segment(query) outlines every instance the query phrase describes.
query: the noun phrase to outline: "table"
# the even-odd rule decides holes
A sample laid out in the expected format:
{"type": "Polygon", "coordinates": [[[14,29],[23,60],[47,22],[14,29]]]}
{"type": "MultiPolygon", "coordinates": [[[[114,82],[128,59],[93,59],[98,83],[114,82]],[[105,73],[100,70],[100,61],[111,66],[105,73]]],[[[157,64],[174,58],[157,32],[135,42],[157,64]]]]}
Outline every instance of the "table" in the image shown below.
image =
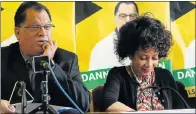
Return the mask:
{"type": "Polygon", "coordinates": [[[130,113],[128,114],[133,113],[151,113],[149,114],[154,113],[174,113],[179,114],[180,113],[187,114],[187,113],[191,114],[195,114],[196,110],[196,109],[175,109],[171,110],[163,110],[155,111],[157,110],[151,111],[143,111],[129,112],[90,112],[86,114],[113,114],[126,113],[124,114],[128,113],[126,114],[130,113]]]}

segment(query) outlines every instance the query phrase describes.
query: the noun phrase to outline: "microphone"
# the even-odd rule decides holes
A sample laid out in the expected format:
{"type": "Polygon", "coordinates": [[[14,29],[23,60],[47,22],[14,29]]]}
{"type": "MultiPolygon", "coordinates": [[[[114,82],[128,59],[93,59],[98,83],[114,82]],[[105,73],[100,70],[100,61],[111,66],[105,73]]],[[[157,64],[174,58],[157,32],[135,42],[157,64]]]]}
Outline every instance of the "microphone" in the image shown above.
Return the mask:
{"type": "MultiPolygon", "coordinates": [[[[15,82],[11,95],[10,95],[10,98],[9,98],[9,104],[12,104],[12,103],[11,101],[14,93],[16,93],[17,96],[22,96],[22,89],[21,86],[23,86],[23,82],[21,83],[20,81],[17,81],[15,82]],[[16,89],[16,88],[18,88],[16,89]],[[20,82],[20,83],[19,82],[20,82]],[[17,90],[17,91],[16,90],[17,90]]],[[[25,94],[27,93],[31,97],[31,100],[30,101],[27,101],[27,104],[28,102],[30,103],[33,102],[34,100],[33,96],[25,88],[27,87],[24,88],[26,93],[25,94]]],[[[23,95],[26,96],[26,95],[23,95]]],[[[24,83],[25,84],[25,83],[24,83]]],[[[26,85],[25,85],[26,86],[26,85]]]]}
{"type": "Polygon", "coordinates": [[[32,63],[33,69],[35,73],[43,73],[45,71],[49,72],[48,66],[49,68],[50,64],[51,66],[49,56],[34,56],[33,59],[32,63]]]}
{"type": "Polygon", "coordinates": [[[60,89],[65,97],[70,101],[81,114],[85,114],[84,113],[76,104],[65,91],[60,84],[57,79],[51,67],[50,60],[48,56],[35,56],[33,57],[33,61],[32,65],[33,63],[33,68],[35,73],[40,73],[40,72],[42,73],[47,70],[47,72],[51,72],[53,78],[57,84],[57,85],[60,89]]]}
{"type": "Polygon", "coordinates": [[[25,85],[24,81],[19,81],[17,84],[18,89],[19,87],[17,94],[18,96],[22,96],[24,87],[26,87],[26,83],[25,85]]]}
{"type": "Polygon", "coordinates": [[[45,61],[41,61],[40,64],[40,66],[44,68],[44,69],[48,69],[49,65],[49,63],[45,61]]]}

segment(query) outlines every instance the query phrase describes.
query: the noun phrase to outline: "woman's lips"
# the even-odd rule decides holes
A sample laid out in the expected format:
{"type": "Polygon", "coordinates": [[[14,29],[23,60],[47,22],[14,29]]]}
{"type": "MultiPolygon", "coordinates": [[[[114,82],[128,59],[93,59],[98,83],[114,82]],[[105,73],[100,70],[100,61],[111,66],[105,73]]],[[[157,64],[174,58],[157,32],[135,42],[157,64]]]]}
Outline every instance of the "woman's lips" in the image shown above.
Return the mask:
{"type": "Polygon", "coordinates": [[[143,69],[145,73],[147,73],[151,72],[151,69],[150,68],[146,68],[144,69],[143,69]]]}

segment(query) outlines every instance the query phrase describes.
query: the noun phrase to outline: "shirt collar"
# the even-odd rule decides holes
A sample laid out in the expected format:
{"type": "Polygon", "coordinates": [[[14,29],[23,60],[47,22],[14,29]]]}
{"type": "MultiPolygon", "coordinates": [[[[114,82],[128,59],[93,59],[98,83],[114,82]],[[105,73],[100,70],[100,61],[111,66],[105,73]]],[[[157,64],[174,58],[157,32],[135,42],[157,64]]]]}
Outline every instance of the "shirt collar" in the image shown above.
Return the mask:
{"type": "Polygon", "coordinates": [[[26,57],[23,53],[21,49],[20,48],[20,52],[25,62],[30,61],[28,62],[32,63],[32,58],[30,57],[26,57]]]}

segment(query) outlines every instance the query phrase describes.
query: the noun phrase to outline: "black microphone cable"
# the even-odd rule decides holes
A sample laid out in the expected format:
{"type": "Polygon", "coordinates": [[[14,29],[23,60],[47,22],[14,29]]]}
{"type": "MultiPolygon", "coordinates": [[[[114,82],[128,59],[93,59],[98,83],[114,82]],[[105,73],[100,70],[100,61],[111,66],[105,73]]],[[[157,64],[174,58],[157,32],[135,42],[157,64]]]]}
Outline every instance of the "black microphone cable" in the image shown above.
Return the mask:
{"type": "MultiPolygon", "coordinates": [[[[154,110],[155,109],[153,103],[153,99],[154,95],[158,92],[160,92],[160,89],[161,87],[157,88],[152,94],[151,98],[151,102],[152,110],[154,110]]],[[[167,106],[166,104],[168,110],[169,108],[169,100],[168,96],[165,91],[162,91],[166,99],[167,106]]],[[[164,102],[165,102],[165,101],[164,100],[164,102]]],[[[165,106],[164,107],[165,109],[165,106]]]]}
{"type": "MultiPolygon", "coordinates": [[[[175,89],[168,87],[161,87],[157,89],[153,92],[153,93],[152,97],[153,99],[154,94],[159,91],[164,89],[169,90],[171,90],[177,94],[181,99],[186,106],[186,107],[190,109],[190,107],[184,99],[179,93],[179,91],[178,93],[175,89]]],[[[168,104],[169,107],[169,99],[166,93],[165,92],[165,96],[167,100],[168,104]]],[[[152,99],[151,100],[152,103],[152,99]]],[[[154,108],[154,107],[153,106],[153,108],[154,108]]]]}

